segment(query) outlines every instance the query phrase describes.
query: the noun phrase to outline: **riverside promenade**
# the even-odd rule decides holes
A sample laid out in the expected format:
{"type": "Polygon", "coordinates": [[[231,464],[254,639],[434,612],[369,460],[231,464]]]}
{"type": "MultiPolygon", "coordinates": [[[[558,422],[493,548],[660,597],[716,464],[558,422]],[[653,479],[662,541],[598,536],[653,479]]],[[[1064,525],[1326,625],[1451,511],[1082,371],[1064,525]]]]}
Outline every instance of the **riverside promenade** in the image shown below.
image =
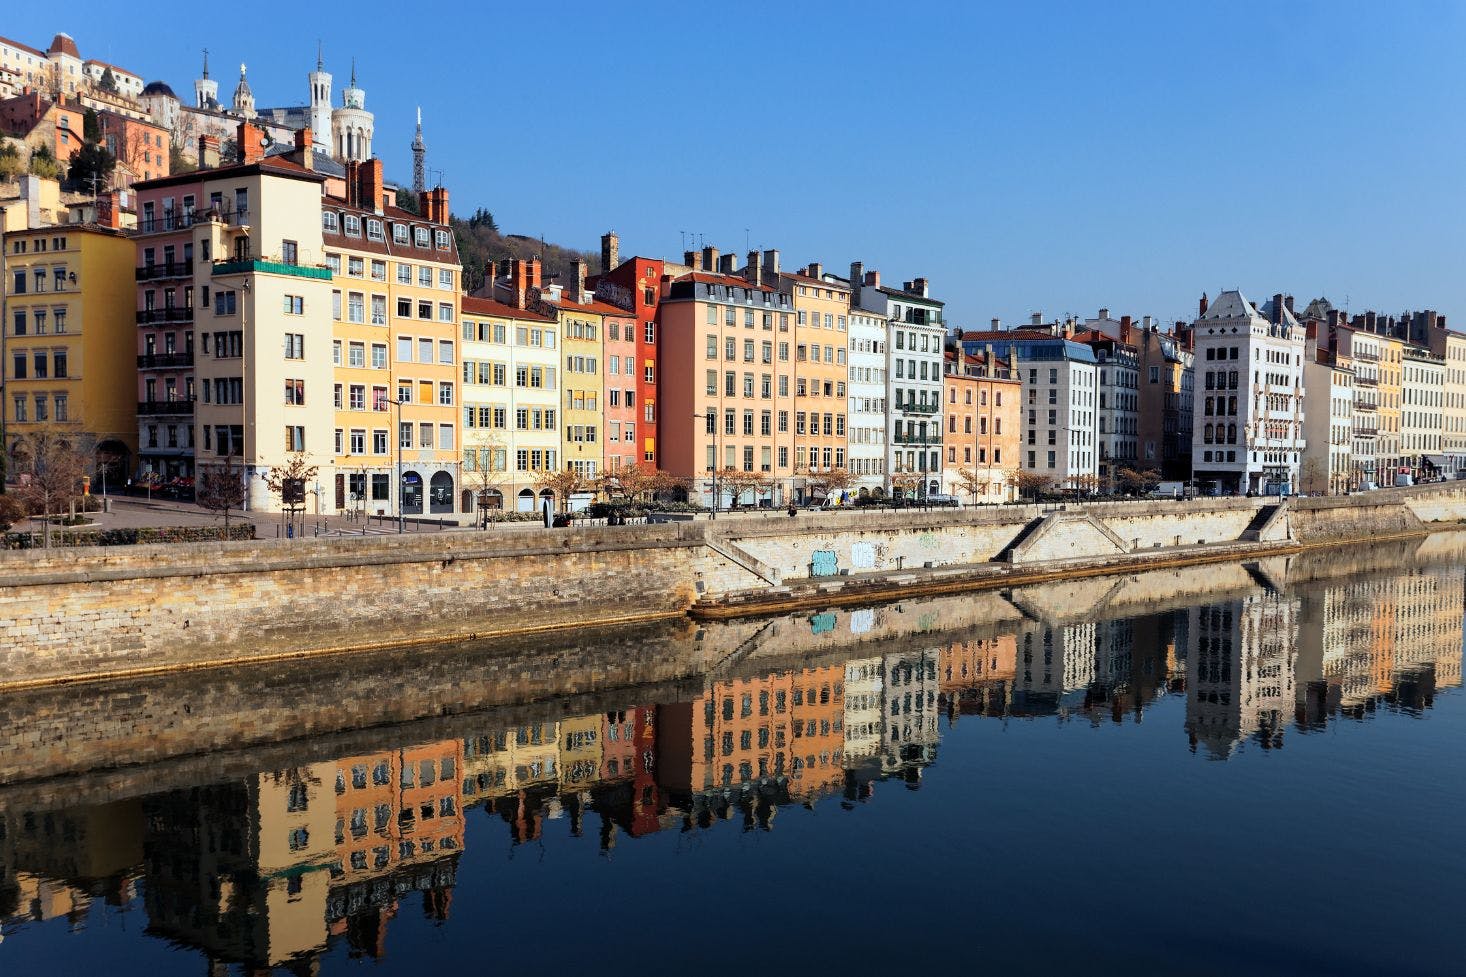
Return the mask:
{"type": "Polygon", "coordinates": [[[642,526],[501,532],[458,532],[0,553],[0,625],[9,639],[0,651],[0,689],[435,643],[686,617],[735,617],[814,607],[1188,565],[1239,561],[1356,541],[1413,537],[1466,524],[1466,483],[1444,483],[1343,498],[1107,502],[1064,507],[1010,506],[963,510],[803,513],[793,519],[749,516],[642,526]]]}

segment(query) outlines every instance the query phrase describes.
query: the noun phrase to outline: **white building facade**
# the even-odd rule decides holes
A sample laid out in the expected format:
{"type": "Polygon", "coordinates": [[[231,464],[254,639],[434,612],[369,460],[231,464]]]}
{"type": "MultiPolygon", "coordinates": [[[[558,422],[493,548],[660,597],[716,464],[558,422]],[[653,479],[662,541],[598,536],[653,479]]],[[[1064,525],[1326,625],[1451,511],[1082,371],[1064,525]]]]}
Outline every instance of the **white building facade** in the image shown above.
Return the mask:
{"type": "Polygon", "coordinates": [[[855,479],[850,491],[858,492],[862,489],[872,492],[886,489],[888,420],[887,415],[887,322],[884,316],[853,308],[849,316],[848,355],[849,378],[847,388],[848,469],[855,479]]]}
{"type": "Polygon", "coordinates": [[[886,322],[886,373],[887,447],[884,489],[889,493],[897,489],[919,496],[939,494],[942,469],[942,406],[945,327],[942,302],[931,298],[926,278],[906,282],[901,289],[881,286],[879,271],[866,272],[858,261],[851,266],[852,309],[873,314],[886,322]]]}
{"type": "Polygon", "coordinates": [[[1238,290],[1226,290],[1198,317],[1193,327],[1197,396],[1200,402],[1193,433],[1193,478],[1206,489],[1223,494],[1291,494],[1299,490],[1299,473],[1304,445],[1303,366],[1304,331],[1278,295],[1263,313],[1238,290]]]}

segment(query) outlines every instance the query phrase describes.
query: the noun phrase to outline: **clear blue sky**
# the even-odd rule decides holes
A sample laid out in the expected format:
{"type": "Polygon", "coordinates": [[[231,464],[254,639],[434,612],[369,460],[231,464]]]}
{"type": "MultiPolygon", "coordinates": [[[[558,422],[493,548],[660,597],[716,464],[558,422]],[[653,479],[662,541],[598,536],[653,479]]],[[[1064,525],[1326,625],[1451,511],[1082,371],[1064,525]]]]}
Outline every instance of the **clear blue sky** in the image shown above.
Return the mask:
{"type": "Polygon", "coordinates": [[[488,206],[504,229],[592,249],[607,228],[620,232],[623,254],[678,255],[687,230],[725,251],[777,246],[791,267],[815,259],[842,271],[856,258],[895,281],[926,275],[955,323],[971,327],[1032,312],[1192,316],[1199,292],[1240,286],[1256,300],[1277,290],[1389,311],[1433,306],[1466,327],[1466,277],[1462,273],[1465,4],[1322,2],[952,4],[828,3],[621,4],[355,5],[356,18],[297,4],[194,5],[161,28],[142,7],[120,18],[111,7],[89,0],[68,6],[10,5],[0,32],[43,49],[57,29],[73,34],[84,56],[117,62],[190,98],[205,45],[227,99],[243,59],[259,105],[303,103],[319,35],[339,93],[354,53],[389,177],[409,181],[414,105],[423,105],[431,170],[441,170],[457,213],[488,206]]]}

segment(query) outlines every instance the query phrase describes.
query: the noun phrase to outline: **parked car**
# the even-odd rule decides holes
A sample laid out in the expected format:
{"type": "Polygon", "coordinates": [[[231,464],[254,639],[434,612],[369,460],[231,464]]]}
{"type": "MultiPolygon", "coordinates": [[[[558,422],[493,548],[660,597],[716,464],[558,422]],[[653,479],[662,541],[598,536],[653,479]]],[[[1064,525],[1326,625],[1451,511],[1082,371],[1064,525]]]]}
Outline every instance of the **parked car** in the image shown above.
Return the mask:
{"type": "Polygon", "coordinates": [[[932,506],[947,507],[957,507],[961,504],[959,500],[956,496],[945,494],[931,494],[926,497],[927,504],[932,506]]]}

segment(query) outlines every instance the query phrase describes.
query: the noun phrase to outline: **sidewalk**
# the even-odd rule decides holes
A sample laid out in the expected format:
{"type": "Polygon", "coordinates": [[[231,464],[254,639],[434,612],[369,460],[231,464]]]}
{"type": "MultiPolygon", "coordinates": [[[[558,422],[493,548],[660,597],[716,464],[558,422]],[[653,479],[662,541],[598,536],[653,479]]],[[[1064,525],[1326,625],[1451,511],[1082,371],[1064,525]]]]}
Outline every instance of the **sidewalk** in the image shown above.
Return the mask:
{"type": "MultiPolygon", "coordinates": [[[[130,528],[223,526],[223,516],[189,502],[156,498],[108,495],[111,512],[88,514],[101,529],[130,528]]],[[[396,534],[398,525],[394,519],[354,520],[339,516],[305,515],[303,532],[306,536],[321,535],[396,534]]],[[[231,525],[246,522],[254,523],[257,538],[274,538],[285,533],[281,513],[231,511],[229,517],[231,525]]],[[[428,533],[466,528],[446,523],[440,528],[436,518],[423,517],[420,522],[409,516],[405,521],[404,531],[408,533],[428,533]]],[[[298,520],[297,531],[302,531],[298,520]]]]}

